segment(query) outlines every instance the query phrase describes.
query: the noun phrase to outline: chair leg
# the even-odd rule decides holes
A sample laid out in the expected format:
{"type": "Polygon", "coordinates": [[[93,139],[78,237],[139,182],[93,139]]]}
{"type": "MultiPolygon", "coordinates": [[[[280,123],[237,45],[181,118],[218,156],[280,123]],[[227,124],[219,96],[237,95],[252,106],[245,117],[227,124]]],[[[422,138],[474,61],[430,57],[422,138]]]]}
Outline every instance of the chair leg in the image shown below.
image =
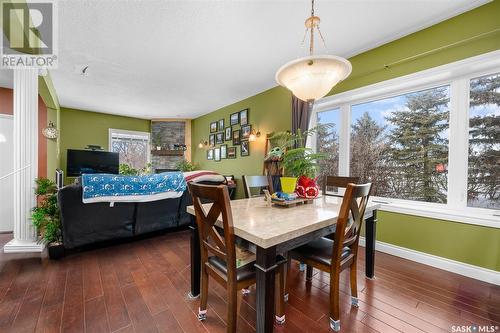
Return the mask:
{"type": "Polygon", "coordinates": [[[329,320],[330,324],[330,328],[335,331],[340,331],[340,296],[339,283],[340,277],[338,271],[331,274],[330,281],[330,316],[329,320]]]}
{"type": "Polygon", "coordinates": [[[306,272],[306,280],[307,282],[311,282],[312,280],[313,271],[313,267],[309,265],[307,265],[306,272]]]}
{"type": "Polygon", "coordinates": [[[356,308],[359,307],[359,304],[357,292],[357,263],[355,259],[350,268],[350,276],[351,296],[351,305],[356,308]]]}
{"type": "Polygon", "coordinates": [[[236,327],[238,311],[237,306],[237,292],[235,284],[234,286],[228,285],[228,303],[227,332],[230,333],[235,333],[236,331],[236,327]]]}
{"type": "Polygon", "coordinates": [[[285,320],[285,282],[286,284],[285,277],[286,267],[283,263],[279,268],[277,277],[275,291],[276,289],[275,308],[275,315],[276,323],[280,325],[284,324],[285,320]]]}
{"type": "Polygon", "coordinates": [[[206,320],[207,314],[207,310],[208,290],[209,276],[205,269],[205,267],[202,268],[201,284],[200,301],[200,305],[198,315],[198,319],[201,321],[206,320]]]}
{"type": "Polygon", "coordinates": [[[285,289],[284,294],[285,292],[284,298],[285,302],[288,302],[289,292],[289,286],[290,277],[289,279],[290,273],[291,263],[292,259],[290,255],[287,252],[286,258],[287,256],[287,260],[285,274],[285,281],[284,286],[285,284],[285,289]]]}

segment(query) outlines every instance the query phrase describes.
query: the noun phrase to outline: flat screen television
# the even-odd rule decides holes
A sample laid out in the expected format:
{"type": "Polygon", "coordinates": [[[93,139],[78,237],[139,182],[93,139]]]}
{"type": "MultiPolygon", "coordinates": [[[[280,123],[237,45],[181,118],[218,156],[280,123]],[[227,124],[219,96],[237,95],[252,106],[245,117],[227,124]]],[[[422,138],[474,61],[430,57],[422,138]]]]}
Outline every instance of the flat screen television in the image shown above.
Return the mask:
{"type": "Polygon", "coordinates": [[[119,153],[99,151],[83,150],[79,150],[67,149],[67,177],[77,177],[83,174],[102,173],[115,174],[119,174],[119,153]]]}

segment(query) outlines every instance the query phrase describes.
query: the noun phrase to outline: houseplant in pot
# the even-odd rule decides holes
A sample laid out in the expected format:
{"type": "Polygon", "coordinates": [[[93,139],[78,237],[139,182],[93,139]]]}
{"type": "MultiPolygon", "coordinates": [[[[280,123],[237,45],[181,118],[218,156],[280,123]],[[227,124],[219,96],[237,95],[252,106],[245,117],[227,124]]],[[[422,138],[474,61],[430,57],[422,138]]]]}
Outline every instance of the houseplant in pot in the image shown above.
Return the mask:
{"type": "Polygon", "coordinates": [[[313,198],[319,193],[315,177],[318,166],[318,161],[327,157],[324,153],[315,153],[312,149],[305,146],[307,137],[313,134],[317,131],[317,127],[304,132],[298,130],[296,134],[288,132],[281,132],[272,137],[281,143],[282,150],[285,151],[282,161],[282,165],[284,170],[284,177],[281,178],[282,191],[286,193],[291,193],[296,192],[300,197],[313,198]],[[297,185],[299,182],[299,188],[297,185]]]}
{"type": "Polygon", "coordinates": [[[35,180],[36,185],[35,192],[37,196],[37,207],[34,208],[31,215],[32,222],[37,230],[40,242],[46,242],[48,249],[50,259],[58,259],[64,256],[64,247],[62,243],[62,235],[59,214],[59,209],[57,203],[57,189],[54,182],[45,178],[39,178],[35,180]]]}

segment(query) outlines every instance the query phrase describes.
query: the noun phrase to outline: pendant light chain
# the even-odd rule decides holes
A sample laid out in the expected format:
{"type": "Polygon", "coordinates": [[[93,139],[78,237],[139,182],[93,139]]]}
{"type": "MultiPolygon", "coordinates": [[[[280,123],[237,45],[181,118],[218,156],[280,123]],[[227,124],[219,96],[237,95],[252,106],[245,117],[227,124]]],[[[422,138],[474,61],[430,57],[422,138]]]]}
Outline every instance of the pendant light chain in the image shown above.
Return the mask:
{"type": "MultiPolygon", "coordinates": [[[[310,29],[310,47],[309,52],[310,50],[310,54],[312,57],[314,50],[314,25],[313,23],[310,29]]],[[[315,17],[314,16],[314,0],[311,0],[312,4],[311,9],[311,18],[315,17]]]]}
{"type": "Polygon", "coordinates": [[[320,30],[319,26],[318,24],[317,28],[319,35],[322,41],[324,46],[327,53],[329,53],[329,51],[324,38],[320,30]]]}

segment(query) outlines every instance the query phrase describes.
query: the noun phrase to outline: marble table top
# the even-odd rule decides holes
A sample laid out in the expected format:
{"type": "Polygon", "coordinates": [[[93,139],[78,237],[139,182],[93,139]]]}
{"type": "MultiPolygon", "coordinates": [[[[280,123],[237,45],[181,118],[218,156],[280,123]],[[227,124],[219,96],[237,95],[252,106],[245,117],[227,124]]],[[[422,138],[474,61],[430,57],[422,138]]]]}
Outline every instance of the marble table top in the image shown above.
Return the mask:
{"type": "MultiPolygon", "coordinates": [[[[313,200],[313,204],[308,204],[298,205],[294,207],[284,207],[268,206],[267,202],[261,197],[246,199],[235,200],[231,201],[231,206],[235,235],[247,240],[254,244],[263,248],[268,248],[295,238],[300,236],[335,224],[337,219],[342,197],[323,196],[313,200]]],[[[380,208],[380,204],[374,203],[370,200],[367,206],[365,214],[365,218],[371,216],[373,211],[380,208]]],[[[194,206],[188,206],[186,211],[190,214],[195,215],[194,206]]],[[[211,204],[205,204],[204,208],[207,212],[210,208],[211,204]]],[[[221,215],[218,220],[222,221],[221,215]]]]}

